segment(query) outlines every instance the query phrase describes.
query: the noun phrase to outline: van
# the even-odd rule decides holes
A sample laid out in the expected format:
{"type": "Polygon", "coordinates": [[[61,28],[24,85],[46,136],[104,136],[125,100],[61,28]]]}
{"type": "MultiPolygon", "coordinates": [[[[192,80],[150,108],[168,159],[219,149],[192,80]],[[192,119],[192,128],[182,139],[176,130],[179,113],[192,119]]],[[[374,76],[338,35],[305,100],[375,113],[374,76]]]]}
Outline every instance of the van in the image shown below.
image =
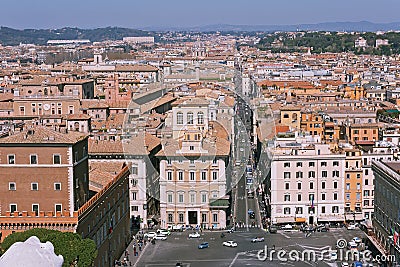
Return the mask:
{"type": "Polygon", "coordinates": [[[275,225],[270,225],[269,228],[269,232],[272,233],[277,233],[278,227],[275,225]]]}

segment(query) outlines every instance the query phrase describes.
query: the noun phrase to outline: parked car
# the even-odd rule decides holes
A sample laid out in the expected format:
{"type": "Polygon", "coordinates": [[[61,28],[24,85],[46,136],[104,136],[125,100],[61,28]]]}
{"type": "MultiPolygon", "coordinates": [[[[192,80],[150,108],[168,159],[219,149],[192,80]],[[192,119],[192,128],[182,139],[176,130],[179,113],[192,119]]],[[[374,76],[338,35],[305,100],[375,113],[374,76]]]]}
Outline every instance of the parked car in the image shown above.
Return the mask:
{"type": "Polygon", "coordinates": [[[149,232],[144,234],[144,238],[153,238],[158,234],[155,232],[149,232]]]}
{"type": "Polygon", "coordinates": [[[252,239],[251,242],[254,243],[259,242],[263,242],[264,241],[264,237],[256,237],[252,239]]]}
{"type": "Polygon", "coordinates": [[[199,238],[200,236],[201,235],[197,232],[193,233],[191,233],[189,234],[189,238],[199,238]]]}
{"type": "Polygon", "coordinates": [[[237,247],[237,243],[234,241],[226,241],[221,245],[225,246],[230,247],[237,247]]]}
{"type": "Polygon", "coordinates": [[[362,239],[358,237],[355,237],[351,240],[356,243],[358,243],[356,244],[362,243],[362,239]]]}
{"type": "Polygon", "coordinates": [[[347,226],[347,230],[355,230],[356,229],[356,225],[354,224],[350,224],[347,226]]]}
{"type": "Polygon", "coordinates": [[[337,252],[333,251],[332,253],[331,251],[330,260],[332,261],[336,261],[337,259],[337,252]]]}
{"type": "Polygon", "coordinates": [[[233,233],[235,231],[234,227],[230,228],[225,231],[228,233],[233,233]]]}
{"type": "Polygon", "coordinates": [[[183,225],[174,225],[172,228],[173,231],[183,231],[183,225]]]}
{"type": "Polygon", "coordinates": [[[349,267],[349,263],[346,262],[342,262],[341,265],[341,267],[349,267]]]}
{"type": "Polygon", "coordinates": [[[167,236],[165,235],[159,234],[155,236],[154,239],[157,240],[166,240],[167,238],[167,236]]]}
{"type": "Polygon", "coordinates": [[[288,224],[283,227],[281,228],[285,231],[289,231],[293,229],[293,226],[289,224],[288,224]]]}
{"type": "Polygon", "coordinates": [[[207,248],[209,247],[209,243],[207,242],[205,242],[198,245],[199,250],[200,249],[207,248]]]}
{"type": "Polygon", "coordinates": [[[168,235],[166,236],[170,235],[170,231],[165,229],[158,229],[157,232],[159,234],[168,235]]]}

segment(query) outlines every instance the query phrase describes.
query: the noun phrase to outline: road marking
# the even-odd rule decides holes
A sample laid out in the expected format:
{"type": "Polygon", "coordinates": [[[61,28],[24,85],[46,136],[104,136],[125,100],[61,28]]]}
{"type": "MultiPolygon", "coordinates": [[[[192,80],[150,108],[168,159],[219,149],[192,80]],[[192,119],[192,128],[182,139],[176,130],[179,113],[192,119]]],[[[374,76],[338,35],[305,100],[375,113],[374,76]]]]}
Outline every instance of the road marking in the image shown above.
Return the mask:
{"type": "Polygon", "coordinates": [[[235,257],[232,261],[230,265],[228,266],[231,267],[232,267],[235,262],[237,259],[239,255],[243,255],[245,253],[243,252],[238,252],[235,257]]]}
{"type": "Polygon", "coordinates": [[[282,233],[278,233],[280,234],[286,238],[289,239],[292,237],[290,237],[285,234],[281,232],[282,233]]]}

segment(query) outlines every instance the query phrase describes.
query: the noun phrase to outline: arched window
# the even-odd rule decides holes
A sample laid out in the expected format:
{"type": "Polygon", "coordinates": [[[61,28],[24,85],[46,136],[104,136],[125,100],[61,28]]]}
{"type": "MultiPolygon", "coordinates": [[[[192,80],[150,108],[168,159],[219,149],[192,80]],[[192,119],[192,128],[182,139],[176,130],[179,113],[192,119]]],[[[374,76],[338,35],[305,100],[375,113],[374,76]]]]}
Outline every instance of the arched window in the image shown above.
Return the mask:
{"type": "Polygon", "coordinates": [[[198,120],[198,124],[204,124],[204,116],[203,112],[198,112],[197,114],[198,120]]]}
{"type": "Polygon", "coordinates": [[[183,113],[182,112],[178,112],[177,115],[177,124],[183,124],[183,113]]]}
{"type": "Polygon", "coordinates": [[[193,112],[188,112],[187,115],[187,124],[193,124],[193,112]]]}
{"type": "Polygon", "coordinates": [[[292,120],[295,121],[297,120],[297,113],[293,113],[292,116],[292,120]]]}

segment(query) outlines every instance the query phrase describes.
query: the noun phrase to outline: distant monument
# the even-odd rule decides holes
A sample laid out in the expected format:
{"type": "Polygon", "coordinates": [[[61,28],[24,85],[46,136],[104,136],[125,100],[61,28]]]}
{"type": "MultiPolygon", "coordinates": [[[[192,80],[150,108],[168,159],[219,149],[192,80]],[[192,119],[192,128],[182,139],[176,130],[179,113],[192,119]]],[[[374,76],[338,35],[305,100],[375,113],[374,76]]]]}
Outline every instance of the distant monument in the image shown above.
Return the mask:
{"type": "Polygon", "coordinates": [[[39,239],[35,236],[32,236],[24,242],[17,242],[12,245],[0,258],[0,266],[15,267],[42,267],[46,266],[57,267],[62,267],[64,260],[62,255],[57,256],[54,252],[54,247],[51,242],[41,243],[39,239]]]}

